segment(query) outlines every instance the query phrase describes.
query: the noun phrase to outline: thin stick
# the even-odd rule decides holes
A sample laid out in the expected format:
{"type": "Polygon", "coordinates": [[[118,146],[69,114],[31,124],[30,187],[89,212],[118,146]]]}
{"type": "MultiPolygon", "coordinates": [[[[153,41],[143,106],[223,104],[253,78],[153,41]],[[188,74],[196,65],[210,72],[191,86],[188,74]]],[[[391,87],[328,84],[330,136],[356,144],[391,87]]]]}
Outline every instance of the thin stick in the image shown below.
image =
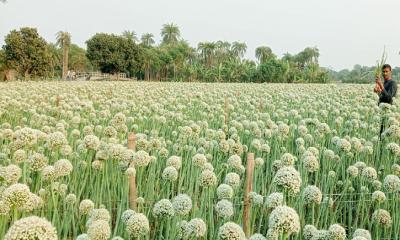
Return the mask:
{"type": "MultiPolygon", "coordinates": [[[[137,206],[136,202],[137,196],[136,179],[136,175],[132,176],[129,176],[129,198],[130,208],[134,210],[136,210],[137,206]]],[[[135,134],[132,132],[131,131],[128,135],[128,149],[135,150],[136,146],[135,138],[135,134]]]]}
{"type": "Polygon", "coordinates": [[[252,190],[253,175],[254,169],[254,153],[249,152],[247,156],[246,171],[245,194],[244,192],[244,203],[243,224],[243,228],[246,235],[248,238],[250,235],[250,211],[251,205],[250,200],[248,195],[252,190]]]}

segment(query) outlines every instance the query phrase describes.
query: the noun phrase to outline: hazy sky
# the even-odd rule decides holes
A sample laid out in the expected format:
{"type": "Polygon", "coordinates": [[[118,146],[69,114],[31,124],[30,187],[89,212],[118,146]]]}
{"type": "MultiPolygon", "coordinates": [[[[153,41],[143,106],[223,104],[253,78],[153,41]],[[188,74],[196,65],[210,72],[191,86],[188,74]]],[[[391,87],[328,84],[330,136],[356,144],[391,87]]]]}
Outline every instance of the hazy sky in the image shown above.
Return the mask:
{"type": "Polygon", "coordinates": [[[317,46],[320,50],[320,64],[334,69],[350,68],[355,64],[374,65],[381,54],[385,44],[388,52],[388,62],[395,66],[400,66],[400,0],[207,0],[196,1],[190,0],[148,0],[142,1],[124,0],[9,0],[6,4],[0,4],[0,45],[3,45],[5,36],[10,30],[26,26],[38,27],[39,32],[46,40],[54,42],[56,32],[62,30],[70,32],[74,43],[84,47],[87,39],[97,32],[120,33],[124,30],[134,30],[139,36],[143,33],[148,32],[155,34],[157,43],[160,39],[160,31],[162,24],[172,22],[179,26],[183,38],[196,47],[198,42],[223,40],[230,41],[245,41],[248,47],[246,57],[254,59],[255,47],[266,44],[279,56],[286,52],[296,53],[308,46],[317,46]]]}

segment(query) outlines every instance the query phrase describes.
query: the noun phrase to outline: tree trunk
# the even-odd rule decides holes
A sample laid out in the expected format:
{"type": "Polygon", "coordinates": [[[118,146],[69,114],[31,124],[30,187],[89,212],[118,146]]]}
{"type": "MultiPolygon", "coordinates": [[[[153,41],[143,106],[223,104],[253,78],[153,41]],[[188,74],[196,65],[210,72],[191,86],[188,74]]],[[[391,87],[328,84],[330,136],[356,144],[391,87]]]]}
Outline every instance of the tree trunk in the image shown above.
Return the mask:
{"type": "Polygon", "coordinates": [[[62,78],[65,80],[67,76],[68,68],[68,48],[69,47],[65,46],[63,48],[63,69],[62,78]]]}

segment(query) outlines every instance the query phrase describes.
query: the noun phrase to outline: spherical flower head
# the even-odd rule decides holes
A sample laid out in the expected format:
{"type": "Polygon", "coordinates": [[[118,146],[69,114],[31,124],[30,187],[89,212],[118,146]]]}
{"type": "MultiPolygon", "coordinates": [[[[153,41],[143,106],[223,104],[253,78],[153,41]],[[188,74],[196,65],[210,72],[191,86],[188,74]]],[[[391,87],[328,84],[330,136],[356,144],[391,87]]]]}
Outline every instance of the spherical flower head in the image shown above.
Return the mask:
{"type": "Polygon", "coordinates": [[[133,167],[128,167],[125,172],[125,175],[134,177],[135,175],[136,177],[136,169],[133,167]]]}
{"type": "Polygon", "coordinates": [[[172,156],[168,158],[166,162],[166,166],[171,166],[175,168],[177,170],[181,169],[182,163],[181,157],[177,156],[172,156]]]}
{"type": "Polygon", "coordinates": [[[262,205],[264,201],[264,197],[262,195],[258,194],[255,192],[250,192],[248,195],[251,202],[256,205],[262,205]]]}
{"type": "Polygon", "coordinates": [[[242,165],[242,161],[239,155],[235,154],[229,157],[227,162],[229,166],[235,169],[240,169],[240,168],[242,165]]]}
{"type": "Polygon", "coordinates": [[[89,225],[87,232],[89,239],[103,240],[107,240],[109,239],[111,235],[111,231],[108,221],[102,220],[98,220],[93,222],[89,225]]]}
{"type": "Polygon", "coordinates": [[[237,224],[232,222],[228,222],[226,223],[220,227],[218,233],[219,239],[224,240],[245,240],[246,238],[242,228],[237,224]]]}
{"type": "Polygon", "coordinates": [[[144,236],[148,234],[150,230],[150,227],[149,222],[147,218],[144,214],[140,213],[136,213],[128,219],[126,223],[126,230],[130,236],[132,236],[138,238],[142,236],[144,236]]]}
{"type": "Polygon", "coordinates": [[[223,200],[218,201],[216,205],[215,204],[215,209],[218,215],[219,216],[223,218],[227,218],[231,217],[234,213],[233,203],[225,199],[221,199],[223,200]]]}
{"type": "Polygon", "coordinates": [[[49,148],[52,149],[56,149],[68,144],[68,142],[65,136],[62,132],[58,131],[51,133],[47,136],[47,143],[49,148]]]}
{"type": "Polygon", "coordinates": [[[102,220],[108,222],[111,220],[111,216],[107,209],[103,208],[98,208],[100,209],[92,209],[89,213],[89,218],[87,224],[87,226],[89,226],[94,222],[99,221],[97,220],[102,220]]]}
{"type": "Polygon", "coordinates": [[[157,218],[168,218],[174,216],[175,212],[172,203],[167,199],[162,199],[156,203],[153,207],[152,214],[157,218]]]}
{"type": "Polygon", "coordinates": [[[6,203],[11,207],[19,208],[24,206],[29,200],[31,192],[28,186],[24,184],[16,183],[6,188],[2,194],[2,200],[6,203]]]}
{"type": "Polygon", "coordinates": [[[396,143],[390,142],[392,143],[388,143],[388,145],[386,147],[387,150],[395,156],[400,156],[400,146],[396,143]]]}
{"type": "Polygon", "coordinates": [[[19,149],[15,151],[13,155],[13,159],[16,164],[19,164],[25,162],[27,160],[27,156],[25,150],[21,149],[19,149]]]}
{"type": "Polygon", "coordinates": [[[293,167],[289,166],[290,167],[283,167],[278,170],[273,179],[273,183],[280,187],[284,188],[286,190],[290,193],[296,194],[300,192],[300,188],[302,180],[301,179],[299,172],[293,167]]]}
{"type": "Polygon", "coordinates": [[[318,231],[318,229],[313,225],[305,225],[303,228],[303,236],[305,240],[312,240],[315,235],[316,237],[316,235],[318,231]]]}
{"type": "Polygon", "coordinates": [[[23,206],[18,209],[20,210],[30,212],[34,210],[35,209],[41,208],[43,206],[43,202],[42,198],[41,198],[35,194],[31,193],[30,193],[27,201],[23,206]]]}
{"type": "Polygon", "coordinates": [[[372,197],[371,197],[373,202],[379,203],[383,203],[386,199],[386,196],[384,192],[378,191],[376,191],[372,193],[372,197]]]}
{"type": "Polygon", "coordinates": [[[234,194],[234,190],[233,189],[230,185],[226,184],[220,184],[217,189],[217,193],[218,199],[230,199],[232,198],[234,194]]]}
{"type": "Polygon", "coordinates": [[[96,160],[94,160],[91,165],[94,170],[99,170],[103,169],[103,165],[104,165],[102,161],[96,160]]]}
{"type": "Polygon", "coordinates": [[[290,153],[284,153],[281,157],[280,162],[281,160],[281,163],[285,166],[293,166],[297,159],[297,158],[290,153]]]}
{"type": "Polygon", "coordinates": [[[375,210],[372,216],[372,222],[383,227],[390,227],[392,223],[392,220],[389,212],[383,209],[379,209],[375,210]]]}
{"type": "Polygon", "coordinates": [[[65,201],[67,204],[72,205],[76,203],[77,199],[76,195],[72,193],[71,193],[67,195],[65,199],[65,201]]]}
{"type": "Polygon", "coordinates": [[[72,147],[67,144],[68,145],[63,145],[60,149],[60,153],[64,156],[70,156],[73,152],[73,151],[72,147]]]}
{"type": "Polygon", "coordinates": [[[122,213],[121,218],[123,223],[126,224],[129,219],[130,218],[135,214],[137,213],[133,210],[131,209],[127,209],[129,210],[126,210],[122,213]]]}
{"type": "Polygon", "coordinates": [[[282,232],[288,235],[295,234],[293,233],[298,233],[300,230],[300,222],[299,217],[297,213],[294,209],[287,206],[277,206],[271,213],[269,219],[269,228],[274,230],[275,231],[282,232]]]}
{"type": "Polygon", "coordinates": [[[200,153],[195,154],[192,158],[192,162],[194,166],[200,167],[202,168],[205,164],[207,161],[207,159],[205,155],[200,153]]]}
{"type": "Polygon", "coordinates": [[[22,172],[21,168],[16,165],[12,164],[9,165],[5,167],[0,167],[0,177],[4,180],[7,185],[17,183],[20,178],[22,174],[22,172]]]}
{"type": "Polygon", "coordinates": [[[395,192],[400,190],[400,178],[398,176],[394,175],[387,175],[384,179],[383,183],[383,187],[386,191],[391,192],[395,192]]]}
{"type": "Polygon", "coordinates": [[[65,159],[60,159],[54,163],[54,166],[55,172],[58,177],[62,177],[67,176],[72,172],[73,168],[73,166],[69,160],[65,159]]]}
{"type": "Polygon", "coordinates": [[[37,142],[37,135],[36,130],[29,128],[26,127],[15,131],[14,136],[16,139],[17,140],[21,141],[23,144],[29,147],[30,147],[34,146],[37,142]]]}
{"type": "Polygon", "coordinates": [[[313,155],[308,155],[303,158],[303,165],[306,170],[310,173],[312,173],[318,171],[320,168],[320,164],[318,158],[313,155]]]}
{"type": "Polygon", "coordinates": [[[367,181],[371,182],[377,179],[377,173],[375,169],[376,168],[370,167],[366,167],[362,170],[361,175],[361,176],[367,180],[367,181]]]}
{"type": "Polygon", "coordinates": [[[266,207],[270,209],[272,209],[278,206],[284,205],[283,204],[283,194],[279,192],[273,192],[275,193],[271,193],[268,197],[267,195],[266,202],[266,207]]]}
{"type": "Polygon", "coordinates": [[[311,240],[326,240],[330,239],[330,232],[327,230],[317,230],[317,231],[311,240]]]}
{"type": "Polygon", "coordinates": [[[362,237],[366,239],[367,240],[372,240],[371,235],[369,231],[364,229],[356,229],[353,234],[353,239],[357,237],[362,237]]]}
{"type": "Polygon", "coordinates": [[[11,209],[10,208],[9,204],[6,202],[2,200],[0,200],[0,216],[4,216],[8,215],[11,209]]]}
{"type": "Polygon", "coordinates": [[[176,181],[178,177],[178,173],[177,169],[174,168],[176,167],[170,166],[167,167],[163,170],[162,177],[164,180],[172,182],[176,181]]]}
{"type": "Polygon", "coordinates": [[[322,198],[322,193],[320,189],[316,186],[312,185],[310,185],[303,189],[303,199],[306,205],[307,204],[317,204],[317,205],[321,204],[322,198]]]}
{"type": "Polygon", "coordinates": [[[200,238],[205,236],[207,231],[207,228],[205,223],[202,219],[198,218],[194,218],[187,223],[188,232],[190,233],[189,235],[194,237],[196,238],[200,238]]]}
{"type": "Polygon", "coordinates": [[[140,167],[147,167],[151,160],[151,158],[147,152],[143,150],[138,150],[134,155],[133,161],[135,166],[140,167]]]}
{"type": "Polygon", "coordinates": [[[224,183],[229,185],[234,188],[235,188],[239,187],[240,183],[240,177],[237,173],[231,172],[229,173],[227,173],[226,177],[225,175],[224,183]]]}
{"type": "Polygon", "coordinates": [[[351,143],[347,140],[343,138],[344,139],[340,139],[337,143],[338,148],[343,151],[346,152],[350,152],[351,148],[351,143]]]}
{"type": "Polygon", "coordinates": [[[41,153],[36,152],[29,157],[28,161],[30,164],[30,169],[35,172],[37,171],[41,171],[46,165],[47,167],[48,162],[48,158],[46,157],[41,153]]]}
{"type": "Polygon", "coordinates": [[[258,166],[263,166],[264,164],[264,159],[260,157],[257,157],[254,162],[255,162],[255,165],[258,166]]]}
{"type": "Polygon", "coordinates": [[[200,185],[204,187],[208,187],[213,186],[217,184],[217,178],[214,172],[209,170],[203,170],[200,175],[200,185]]]}
{"type": "Polygon", "coordinates": [[[363,169],[367,167],[366,163],[362,162],[363,161],[359,161],[355,163],[354,166],[358,168],[361,173],[363,169]]]}
{"type": "Polygon", "coordinates": [[[94,210],[94,203],[89,199],[85,199],[80,202],[79,211],[80,214],[85,215],[89,213],[93,208],[94,210]]]}
{"type": "Polygon", "coordinates": [[[100,142],[97,136],[91,134],[84,136],[84,142],[86,149],[91,150],[98,150],[99,146],[100,146],[100,142]]]}
{"type": "Polygon", "coordinates": [[[192,208],[192,201],[190,197],[186,194],[179,194],[172,199],[172,203],[174,210],[177,215],[182,216],[188,215],[190,211],[192,208]]]}
{"type": "Polygon", "coordinates": [[[138,197],[136,200],[137,203],[140,204],[144,204],[145,203],[145,199],[142,197],[138,197]]]}
{"type": "Polygon", "coordinates": [[[353,177],[353,178],[358,176],[359,170],[356,166],[349,166],[347,169],[347,174],[352,177],[353,177]]]}
{"type": "Polygon", "coordinates": [[[209,162],[207,162],[207,164],[206,162],[202,168],[202,170],[205,170],[214,171],[214,169],[213,165],[209,162]]]}
{"type": "Polygon", "coordinates": [[[16,240],[27,239],[48,240],[57,240],[58,238],[56,229],[52,225],[51,223],[44,218],[36,217],[38,216],[32,216],[28,217],[22,218],[13,223],[13,224],[8,230],[4,238],[6,240],[16,240]]]}
{"type": "Polygon", "coordinates": [[[328,239],[335,240],[345,240],[346,238],[346,231],[341,225],[337,224],[334,224],[330,226],[329,229],[328,228],[330,238],[328,239]]]}

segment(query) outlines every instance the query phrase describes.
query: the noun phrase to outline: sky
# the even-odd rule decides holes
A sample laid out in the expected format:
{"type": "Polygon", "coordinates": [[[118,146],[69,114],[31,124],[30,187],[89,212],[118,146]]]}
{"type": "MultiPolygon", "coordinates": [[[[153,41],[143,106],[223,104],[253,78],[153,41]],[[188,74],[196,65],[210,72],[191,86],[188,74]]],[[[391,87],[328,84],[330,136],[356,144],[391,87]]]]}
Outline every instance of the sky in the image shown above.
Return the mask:
{"type": "Polygon", "coordinates": [[[232,0],[147,0],[143,1],[131,0],[9,0],[4,4],[0,4],[0,45],[4,45],[4,38],[11,30],[26,26],[36,27],[41,35],[49,42],[55,42],[55,34],[61,30],[70,32],[74,43],[85,48],[85,41],[96,33],[101,32],[120,34],[125,30],[134,30],[139,37],[144,33],[153,33],[157,42],[161,40],[160,31],[163,24],[172,22],[179,26],[182,38],[195,47],[199,42],[220,40],[245,42],[248,47],[245,58],[255,59],[254,53],[257,46],[269,46],[278,57],[287,52],[294,54],[308,47],[318,47],[320,51],[320,65],[335,70],[352,67],[356,64],[373,66],[380,57],[385,45],[388,55],[388,62],[393,66],[400,66],[400,0],[232,0]]]}

